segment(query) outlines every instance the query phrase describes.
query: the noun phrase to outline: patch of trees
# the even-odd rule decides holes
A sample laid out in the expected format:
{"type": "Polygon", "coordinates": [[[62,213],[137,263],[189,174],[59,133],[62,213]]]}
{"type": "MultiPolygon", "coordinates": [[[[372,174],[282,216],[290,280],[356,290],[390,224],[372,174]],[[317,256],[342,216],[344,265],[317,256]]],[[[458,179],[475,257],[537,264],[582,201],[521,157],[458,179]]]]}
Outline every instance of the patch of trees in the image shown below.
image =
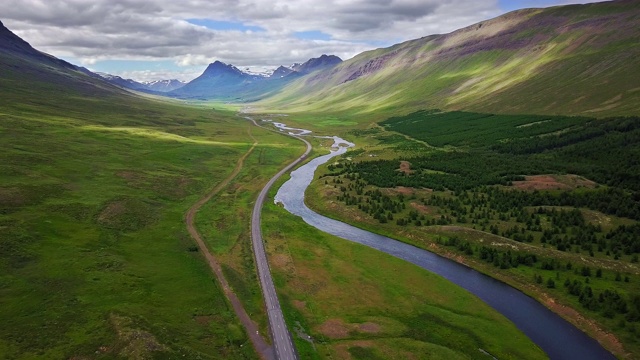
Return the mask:
{"type": "MultiPolygon", "coordinates": [[[[604,275],[602,269],[594,270],[587,266],[578,267],[570,262],[565,263],[553,258],[540,258],[534,254],[520,251],[503,250],[487,246],[474,246],[469,242],[455,236],[445,239],[440,238],[436,240],[438,244],[453,248],[468,256],[473,256],[500,269],[508,269],[523,266],[556,272],[556,278],[550,277],[545,281],[541,274],[534,274],[534,282],[549,288],[557,288],[556,280],[560,279],[560,272],[572,271],[576,277],[572,281],[568,275],[563,283],[567,293],[578,298],[581,305],[590,311],[599,312],[603,317],[612,318],[621,314],[625,322],[640,322],[640,295],[632,294],[626,297],[613,289],[608,289],[598,292],[593,290],[589,284],[591,275],[600,278],[604,275]]],[[[621,275],[616,273],[616,281],[621,281],[621,275]]],[[[629,277],[625,275],[625,280],[629,282],[629,277]]]]}
{"type": "Polygon", "coordinates": [[[503,190],[496,187],[481,187],[471,191],[432,193],[424,198],[411,200],[436,210],[427,215],[422,210],[407,208],[407,198],[403,195],[385,195],[378,188],[369,186],[358,173],[347,173],[325,181],[328,185],[330,180],[340,192],[336,199],[348,206],[356,206],[360,210],[382,223],[394,221],[398,226],[421,226],[461,224],[470,224],[472,227],[521,242],[533,243],[537,241],[541,246],[552,246],[558,250],[585,253],[591,256],[600,253],[617,260],[624,255],[637,255],[630,260],[638,262],[637,257],[640,252],[640,225],[622,226],[609,233],[603,232],[602,228],[587,221],[579,207],[594,208],[603,212],[631,216],[638,211],[638,203],[633,201],[625,193],[611,189],[556,193],[552,192],[526,192],[503,190]],[[616,208],[610,208],[611,203],[605,199],[615,199],[616,208]]]}
{"type": "MultiPolygon", "coordinates": [[[[380,123],[387,128],[437,146],[451,145],[464,148],[464,151],[438,152],[405,160],[411,161],[413,170],[433,169],[450,175],[424,173],[420,171],[405,176],[394,172],[397,168],[396,161],[376,165],[382,172],[366,179],[378,186],[410,186],[453,190],[470,189],[480,185],[505,184],[522,174],[567,173],[578,174],[602,184],[638,192],[640,188],[640,117],[620,117],[604,119],[558,116],[500,115],[463,112],[441,112],[436,110],[417,112],[406,116],[391,118],[380,123]]],[[[402,141],[395,137],[393,142],[402,141]]]]}

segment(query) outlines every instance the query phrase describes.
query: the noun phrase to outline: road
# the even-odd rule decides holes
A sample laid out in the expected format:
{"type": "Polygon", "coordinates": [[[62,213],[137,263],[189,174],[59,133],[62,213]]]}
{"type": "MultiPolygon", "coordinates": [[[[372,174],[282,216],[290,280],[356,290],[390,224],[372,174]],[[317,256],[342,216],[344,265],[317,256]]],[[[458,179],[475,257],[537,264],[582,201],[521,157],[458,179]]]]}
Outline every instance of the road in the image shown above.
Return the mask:
{"type": "Polygon", "coordinates": [[[238,174],[243,167],[245,159],[252,153],[258,143],[249,131],[249,135],[254,141],[252,147],[237,161],[236,165],[231,174],[216,186],[208,193],[190,208],[186,214],[185,221],[188,231],[197,244],[201,252],[205,257],[209,266],[218,280],[226,297],[231,304],[234,311],[245,328],[255,350],[263,360],[271,360],[273,356],[271,348],[259,334],[257,325],[250,318],[236,294],[232,290],[227,281],[217,260],[209,250],[195,226],[195,217],[198,210],[214,196],[227,186],[238,174]]]}
{"type": "MultiPolygon", "coordinates": [[[[287,328],[275,289],[267,259],[261,232],[261,210],[269,190],[280,177],[306,158],[311,150],[311,145],[308,141],[297,136],[287,134],[304,142],[308,146],[304,154],[272,177],[259,194],[254,206],[251,223],[252,242],[256,264],[263,294],[265,301],[274,348],[275,358],[284,360],[297,359],[297,354],[293,345],[291,335],[287,328]]],[[[255,121],[251,119],[256,126],[260,126],[255,121]]]]}

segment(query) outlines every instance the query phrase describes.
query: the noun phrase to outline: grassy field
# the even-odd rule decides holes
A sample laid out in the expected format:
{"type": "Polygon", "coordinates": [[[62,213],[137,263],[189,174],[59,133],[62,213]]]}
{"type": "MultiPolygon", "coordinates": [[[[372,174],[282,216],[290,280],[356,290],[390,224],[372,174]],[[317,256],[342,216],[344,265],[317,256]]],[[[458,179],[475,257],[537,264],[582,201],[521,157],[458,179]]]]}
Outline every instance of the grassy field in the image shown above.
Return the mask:
{"type": "Polygon", "coordinates": [[[251,316],[253,320],[258,322],[262,332],[268,333],[267,317],[265,312],[261,289],[257,277],[250,235],[250,224],[251,212],[256,196],[272,175],[276,173],[287,162],[297,157],[304,149],[303,144],[298,140],[256,127],[251,124],[251,135],[260,139],[260,143],[246,160],[243,169],[227,188],[203,207],[198,213],[197,221],[199,229],[212,252],[221,262],[225,276],[251,316]]]}
{"type": "Polygon", "coordinates": [[[276,284],[279,289],[288,324],[292,328],[297,348],[302,358],[379,359],[393,358],[444,359],[485,358],[481,349],[500,359],[524,359],[545,358],[544,354],[507,320],[477,298],[447,281],[422,269],[369,248],[330,236],[312,228],[271,202],[267,202],[264,211],[263,228],[276,284]]]}
{"type": "Polygon", "coordinates": [[[32,88],[30,97],[23,90],[12,92],[3,82],[0,133],[0,339],[2,358],[171,358],[257,358],[251,346],[239,346],[247,343],[247,338],[185,229],[183,217],[189,206],[231,171],[230,167],[253,143],[247,132],[249,124],[229,113],[133,97],[91,98],[43,88],[32,88]]]}

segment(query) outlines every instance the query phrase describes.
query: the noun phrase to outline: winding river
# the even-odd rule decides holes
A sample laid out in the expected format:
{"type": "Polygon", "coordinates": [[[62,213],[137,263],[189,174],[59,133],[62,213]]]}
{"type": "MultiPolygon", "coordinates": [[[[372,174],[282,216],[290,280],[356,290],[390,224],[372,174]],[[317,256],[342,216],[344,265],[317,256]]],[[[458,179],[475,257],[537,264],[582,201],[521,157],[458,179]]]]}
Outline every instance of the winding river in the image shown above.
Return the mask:
{"type": "MultiPolygon", "coordinates": [[[[335,139],[332,152],[314,159],[291,173],[291,178],[281,186],[275,197],[275,201],[282,203],[289,212],[302,218],[308,224],[320,230],[346,240],[365,245],[412,263],[443,277],[467,290],[481,299],[509,319],[527,336],[553,359],[590,359],[599,360],[616,358],[596,341],[559,316],[535,300],[512,287],[458,263],[430,252],[396,240],[370,232],[318,214],[309,209],[304,202],[304,192],[314,178],[314,173],[318,166],[347,151],[354,144],[337,137],[329,137],[335,139]]],[[[289,128],[279,122],[274,124],[282,131],[288,131],[292,134],[306,135],[311,132],[307,130],[289,128]]]]}

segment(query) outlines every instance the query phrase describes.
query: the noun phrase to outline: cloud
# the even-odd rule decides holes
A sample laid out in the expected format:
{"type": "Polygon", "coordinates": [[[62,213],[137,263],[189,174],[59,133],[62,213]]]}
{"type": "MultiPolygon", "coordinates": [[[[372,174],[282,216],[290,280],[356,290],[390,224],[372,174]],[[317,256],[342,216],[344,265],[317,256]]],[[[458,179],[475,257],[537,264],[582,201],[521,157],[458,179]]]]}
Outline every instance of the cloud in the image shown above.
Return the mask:
{"type": "MultiPolygon", "coordinates": [[[[183,67],[202,65],[218,60],[240,66],[273,66],[303,61],[324,54],[335,54],[345,59],[376,46],[387,45],[436,33],[445,33],[499,15],[502,11],[497,0],[296,0],[154,0],[20,0],[20,5],[3,6],[2,19],[6,26],[37,48],[57,56],[80,59],[86,64],[115,59],[126,60],[170,60],[183,67]],[[210,20],[211,24],[234,24],[234,27],[216,29],[191,23],[193,19],[210,20]],[[320,37],[303,36],[299,34],[324,34],[320,37]],[[258,28],[265,31],[247,31],[258,28]]],[[[568,0],[556,0],[559,4],[568,0]]]]}

